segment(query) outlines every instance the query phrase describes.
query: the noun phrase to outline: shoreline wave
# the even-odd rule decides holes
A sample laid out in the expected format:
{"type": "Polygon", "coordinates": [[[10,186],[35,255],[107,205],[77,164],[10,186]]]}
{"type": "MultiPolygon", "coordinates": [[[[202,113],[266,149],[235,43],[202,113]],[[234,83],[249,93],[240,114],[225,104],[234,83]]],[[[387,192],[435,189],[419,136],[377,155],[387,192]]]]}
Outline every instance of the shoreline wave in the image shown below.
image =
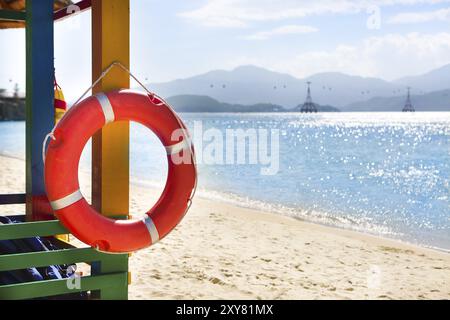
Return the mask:
{"type": "MultiPolygon", "coordinates": [[[[356,221],[355,217],[346,216],[344,213],[342,216],[334,215],[325,211],[291,207],[279,204],[266,202],[230,193],[225,193],[214,190],[206,190],[203,188],[199,188],[196,193],[197,196],[207,200],[212,200],[242,208],[260,211],[266,213],[284,216],[306,222],[334,228],[356,232],[402,243],[440,251],[450,253],[450,249],[427,245],[428,244],[406,240],[401,238],[404,234],[392,231],[389,227],[377,225],[366,221],[356,221]]],[[[164,185],[155,181],[143,180],[132,176],[130,183],[143,188],[155,188],[162,190],[164,185]]]]}

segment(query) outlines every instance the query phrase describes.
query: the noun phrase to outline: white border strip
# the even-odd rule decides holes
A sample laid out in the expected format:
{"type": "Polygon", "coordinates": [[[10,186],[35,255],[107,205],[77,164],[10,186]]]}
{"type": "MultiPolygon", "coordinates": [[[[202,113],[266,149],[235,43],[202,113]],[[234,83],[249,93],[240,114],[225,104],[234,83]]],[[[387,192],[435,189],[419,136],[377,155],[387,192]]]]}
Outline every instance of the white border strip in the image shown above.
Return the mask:
{"type": "Polygon", "coordinates": [[[159,233],[152,219],[147,215],[146,216],[143,220],[143,221],[147,228],[151,238],[152,242],[152,244],[156,243],[159,239],[159,233]]]}
{"type": "Polygon", "coordinates": [[[83,195],[81,193],[79,189],[71,194],[67,195],[67,196],[57,200],[53,201],[50,202],[51,206],[53,210],[60,210],[69,206],[77,202],[82,199],[83,199],[83,195]]]}
{"type": "Polygon", "coordinates": [[[111,104],[110,101],[107,96],[103,93],[100,93],[95,95],[101,106],[105,119],[105,124],[107,124],[111,122],[114,122],[115,118],[115,115],[111,104]]]}

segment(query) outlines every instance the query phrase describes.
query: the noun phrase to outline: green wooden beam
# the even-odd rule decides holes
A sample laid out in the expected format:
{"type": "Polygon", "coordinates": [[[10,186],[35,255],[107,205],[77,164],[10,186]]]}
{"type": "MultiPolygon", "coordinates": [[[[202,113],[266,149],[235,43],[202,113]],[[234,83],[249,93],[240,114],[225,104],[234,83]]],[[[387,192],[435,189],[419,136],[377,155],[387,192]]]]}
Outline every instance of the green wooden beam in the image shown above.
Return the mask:
{"type": "Polygon", "coordinates": [[[68,232],[60,223],[57,219],[52,221],[33,222],[25,223],[21,223],[4,225],[0,225],[0,240],[7,240],[27,238],[31,237],[40,236],[50,236],[58,234],[67,234],[68,232]]]}
{"type": "Polygon", "coordinates": [[[117,290],[101,290],[93,294],[94,297],[97,297],[103,300],[109,300],[113,299],[128,300],[128,254],[124,255],[113,255],[115,259],[106,259],[101,261],[99,265],[95,263],[91,266],[91,271],[93,275],[98,274],[102,274],[116,272],[118,267],[121,271],[125,271],[127,277],[121,282],[115,283],[117,290]]]}
{"type": "Polygon", "coordinates": [[[112,274],[93,276],[81,277],[80,282],[80,289],[69,289],[67,279],[40,281],[0,286],[0,300],[9,300],[28,299],[53,296],[57,295],[75,293],[94,290],[106,291],[110,293],[108,296],[109,299],[121,299],[120,294],[115,294],[115,292],[119,293],[120,289],[116,285],[127,281],[127,273],[116,273],[112,274]]]}
{"type": "Polygon", "coordinates": [[[52,265],[57,265],[84,262],[88,263],[95,262],[99,262],[103,266],[101,274],[117,272],[128,272],[128,266],[127,262],[124,258],[128,254],[108,254],[99,252],[92,248],[75,248],[73,249],[68,249],[49,251],[35,252],[4,255],[0,255],[0,271],[5,271],[23,269],[31,267],[42,267],[52,265]]]}
{"type": "Polygon", "coordinates": [[[26,21],[26,12],[24,11],[3,10],[0,10],[0,20],[4,20],[21,21],[26,21]]]}

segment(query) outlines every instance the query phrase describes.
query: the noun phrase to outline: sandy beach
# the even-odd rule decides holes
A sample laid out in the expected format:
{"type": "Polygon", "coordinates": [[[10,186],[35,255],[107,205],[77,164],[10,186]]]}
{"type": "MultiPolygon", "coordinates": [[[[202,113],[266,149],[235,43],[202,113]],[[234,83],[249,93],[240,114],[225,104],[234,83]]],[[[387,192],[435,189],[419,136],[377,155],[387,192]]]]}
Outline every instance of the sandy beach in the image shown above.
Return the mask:
{"type": "MultiPolygon", "coordinates": [[[[238,207],[228,204],[197,197],[192,207],[183,221],[170,235],[152,247],[133,254],[130,259],[130,270],[132,274],[132,282],[129,289],[131,299],[450,299],[450,254],[364,234],[314,224],[283,216],[238,207]]],[[[24,192],[24,177],[25,166],[22,160],[0,157],[0,193],[24,192]]],[[[144,213],[157,196],[154,190],[133,186],[130,212],[135,213],[144,213]]],[[[0,214],[22,213],[24,209],[22,205],[1,207],[0,214]]],[[[85,184],[88,179],[82,178],[83,190],[89,190],[85,184]]]]}

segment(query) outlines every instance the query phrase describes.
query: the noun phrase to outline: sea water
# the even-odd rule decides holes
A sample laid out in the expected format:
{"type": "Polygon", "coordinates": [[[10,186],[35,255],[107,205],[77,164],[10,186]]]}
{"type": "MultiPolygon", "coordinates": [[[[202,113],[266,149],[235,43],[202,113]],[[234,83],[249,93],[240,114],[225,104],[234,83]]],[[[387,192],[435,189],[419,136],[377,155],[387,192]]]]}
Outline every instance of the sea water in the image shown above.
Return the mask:
{"type": "MultiPolygon", "coordinates": [[[[278,213],[310,221],[394,238],[427,246],[450,250],[450,113],[418,113],[322,113],[309,115],[292,113],[264,114],[181,114],[182,118],[191,129],[200,120],[205,131],[213,127],[224,133],[226,129],[279,129],[279,169],[276,175],[261,175],[261,166],[257,164],[199,164],[199,195],[217,200],[278,213]]],[[[147,129],[140,125],[132,124],[130,152],[132,182],[162,189],[167,175],[167,162],[164,149],[155,136],[147,129]]],[[[24,122],[2,122],[0,126],[0,154],[24,158],[24,122]]],[[[81,162],[81,168],[88,170],[90,166],[89,146],[87,146],[81,162]]]]}

